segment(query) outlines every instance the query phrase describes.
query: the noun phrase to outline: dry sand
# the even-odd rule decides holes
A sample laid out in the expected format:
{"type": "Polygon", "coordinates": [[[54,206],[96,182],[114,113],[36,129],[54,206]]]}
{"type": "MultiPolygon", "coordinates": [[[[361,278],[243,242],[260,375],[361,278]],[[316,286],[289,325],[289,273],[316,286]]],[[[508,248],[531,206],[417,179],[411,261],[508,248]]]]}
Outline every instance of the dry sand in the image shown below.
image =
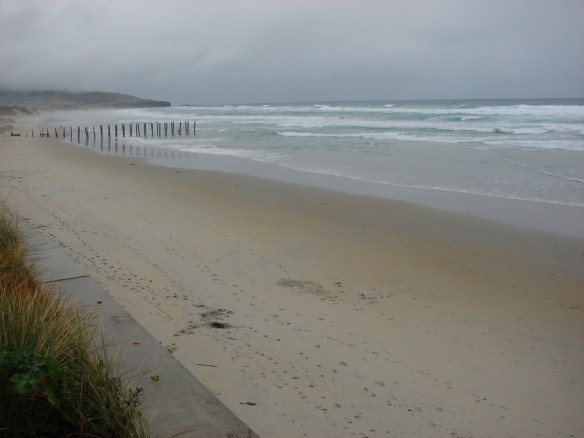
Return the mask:
{"type": "Polygon", "coordinates": [[[250,427],[263,437],[438,436],[481,437],[530,436],[581,436],[584,429],[584,242],[403,203],[338,193],[233,174],[156,167],[139,159],[106,156],[47,139],[1,137],[0,142],[0,197],[32,226],[61,243],[116,300],[250,427]],[[212,323],[225,323],[227,328],[213,328],[212,323]]]}

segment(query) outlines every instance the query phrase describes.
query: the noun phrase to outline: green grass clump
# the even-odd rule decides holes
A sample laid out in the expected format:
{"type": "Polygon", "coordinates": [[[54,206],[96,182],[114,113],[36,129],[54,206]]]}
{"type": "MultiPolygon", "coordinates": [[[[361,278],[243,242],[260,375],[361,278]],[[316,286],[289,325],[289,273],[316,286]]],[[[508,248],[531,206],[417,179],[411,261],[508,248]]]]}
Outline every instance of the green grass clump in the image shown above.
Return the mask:
{"type": "Polygon", "coordinates": [[[34,268],[27,260],[25,246],[14,222],[4,213],[0,212],[0,437],[79,436],[106,437],[148,437],[148,429],[140,410],[138,400],[139,390],[130,388],[121,378],[121,369],[106,355],[106,345],[93,320],[56,290],[42,285],[35,277],[34,268]]]}

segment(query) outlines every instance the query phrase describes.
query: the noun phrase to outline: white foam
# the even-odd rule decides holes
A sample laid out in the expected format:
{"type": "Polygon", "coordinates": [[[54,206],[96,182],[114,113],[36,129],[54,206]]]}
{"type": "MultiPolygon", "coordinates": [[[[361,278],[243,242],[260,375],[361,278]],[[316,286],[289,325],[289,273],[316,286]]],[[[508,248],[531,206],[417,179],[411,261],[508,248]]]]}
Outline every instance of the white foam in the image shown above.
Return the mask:
{"type": "Polygon", "coordinates": [[[531,140],[509,139],[504,140],[482,139],[485,145],[513,147],[517,147],[530,150],[549,149],[554,150],[554,149],[580,152],[584,152],[584,143],[579,141],[563,140],[550,141],[544,140],[531,140]]]}
{"type": "Polygon", "coordinates": [[[221,156],[230,156],[249,159],[254,161],[267,162],[274,162],[280,160],[287,155],[275,152],[270,152],[263,150],[255,150],[236,148],[222,148],[209,144],[200,144],[195,146],[181,147],[176,149],[184,152],[199,153],[221,156]]]}
{"type": "Polygon", "coordinates": [[[584,118],[584,106],[574,105],[526,105],[495,106],[486,106],[473,108],[469,107],[444,108],[424,107],[408,107],[388,108],[389,112],[413,113],[433,115],[449,115],[464,114],[478,116],[494,116],[498,115],[513,116],[530,116],[540,118],[562,118],[566,117],[578,119],[584,118]]]}

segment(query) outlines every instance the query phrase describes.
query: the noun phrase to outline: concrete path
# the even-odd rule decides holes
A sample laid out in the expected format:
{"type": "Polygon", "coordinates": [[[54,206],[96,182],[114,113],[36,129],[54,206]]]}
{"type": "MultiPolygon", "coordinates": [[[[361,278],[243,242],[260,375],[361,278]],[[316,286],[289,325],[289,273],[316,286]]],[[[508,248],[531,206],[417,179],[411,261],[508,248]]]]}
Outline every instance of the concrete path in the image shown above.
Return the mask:
{"type": "Polygon", "coordinates": [[[97,282],[87,275],[84,269],[67,254],[64,249],[41,234],[19,224],[27,240],[31,255],[40,271],[41,280],[46,283],[52,283],[84,308],[95,315],[106,338],[117,340],[111,350],[122,363],[129,376],[137,376],[133,386],[143,387],[143,392],[140,398],[143,411],[150,424],[151,437],[239,438],[244,437],[257,438],[256,434],[227,408],[119,305],[97,282]],[[159,380],[152,380],[151,375],[159,376],[159,380]]]}

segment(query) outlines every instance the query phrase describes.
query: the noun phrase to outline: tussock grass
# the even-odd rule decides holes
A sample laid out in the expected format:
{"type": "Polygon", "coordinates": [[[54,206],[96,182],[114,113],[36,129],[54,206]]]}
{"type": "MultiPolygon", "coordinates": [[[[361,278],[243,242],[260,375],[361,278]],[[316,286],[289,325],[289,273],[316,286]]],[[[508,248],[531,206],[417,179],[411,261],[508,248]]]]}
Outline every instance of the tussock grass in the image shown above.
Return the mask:
{"type": "Polygon", "coordinates": [[[139,390],[130,388],[129,383],[122,380],[122,370],[107,354],[106,344],[91,316],[83,313],[78,307],[56,289],[42,285],[36,278],[34,268],[27,260],[27,251],[14,219],[0,211],[0,437],[53,436],[132,437],[148,437],[148,429],[139,407],[138,398],[139,390]]]}
{"type": "Polygon", "coordinates": [[[9,214],[0,210],[0,280],[2,285],[18,287],[20,283],[24,283],[32,288],[38,284],[32,264],[27,262],[26,253],[27,249],[24,243],[24,240],[18,230],[17,216],[9,214]]]}

